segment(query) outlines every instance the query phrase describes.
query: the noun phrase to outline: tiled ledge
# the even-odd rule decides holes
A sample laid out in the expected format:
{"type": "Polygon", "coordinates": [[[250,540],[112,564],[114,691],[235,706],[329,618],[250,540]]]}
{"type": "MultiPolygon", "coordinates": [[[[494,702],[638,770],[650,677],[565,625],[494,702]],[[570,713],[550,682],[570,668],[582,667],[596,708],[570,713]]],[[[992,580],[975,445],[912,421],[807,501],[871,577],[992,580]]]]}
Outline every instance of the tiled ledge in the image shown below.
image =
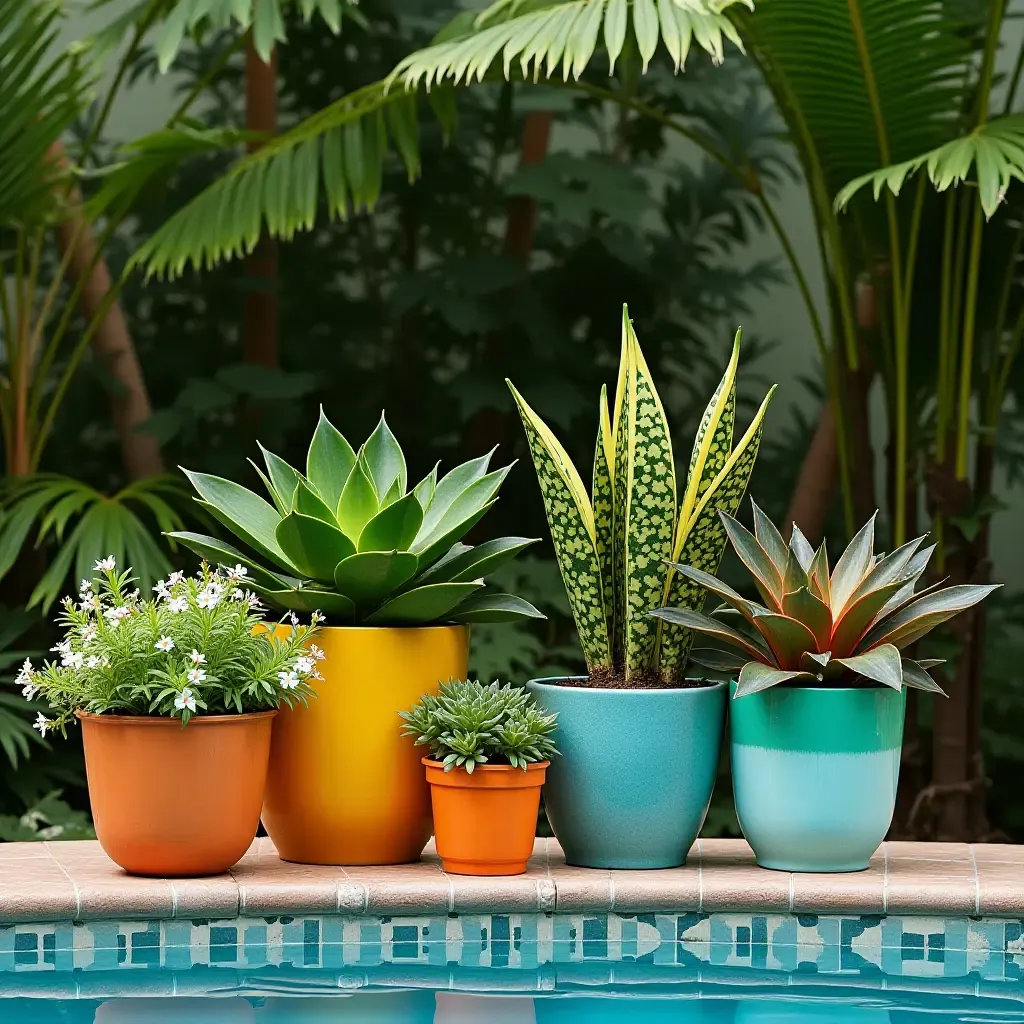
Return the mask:
{"type": "Polygon", "coordinates": [[[693,846],[686,868],[649,871],[610,871],[568,867],[555,839],[538,839],[527,874],[513,877],[481,878],[445,874],[430,844],[420,864],[339,868],[281,862],[270,839],[256,839],[243,859],[225,875],[193,880],[146,879],[129,876],[112,863],[95,842],[0,844],[0,922],[226,918],[302,914],[401,916],[489,913],[606,913],[759,911],[764,913],[942,915],[1024,917],[1024,846],[885,842],[865,872],[835,875],[792,874],[757,868],[748,845],[740,840],[700,840],[693,846]]]}

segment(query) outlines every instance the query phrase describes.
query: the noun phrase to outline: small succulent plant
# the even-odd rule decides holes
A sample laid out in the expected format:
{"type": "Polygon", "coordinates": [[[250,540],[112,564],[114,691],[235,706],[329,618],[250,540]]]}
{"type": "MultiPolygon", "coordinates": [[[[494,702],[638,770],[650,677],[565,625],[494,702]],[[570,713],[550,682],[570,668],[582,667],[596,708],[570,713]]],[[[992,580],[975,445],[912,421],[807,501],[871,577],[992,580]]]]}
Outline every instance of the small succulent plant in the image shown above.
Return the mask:
{"type": "Polygon", "coordinates": [[[623,677],[649,686],[683,679],[693,633],[670,622],[654,623],[649,610],[668,603],[701,609],[705,592],[674,570],[669,559],[695,564],[707,571],[717,571],[727,540],[716,510],[734,513],[743,497],[757,453],[772,387],[747,430],[735,444],[736,380],[740,342],[738,331],[727,370],[705,410],[693,445],[687,476],[677,483],[671,436],[666,415],[624,306],[618,382],[611,413],[605,388],[601,391],[591,499],[581,476],[553,433],[509,382],[521,415],[542,494],[556,555],[592,679],[599,671],[613,681],[623,677]]]}
{"type": "Polygon", "coordinates": [[[831,571],[824,541],[816,552],[795,524],[789,546],[765,514],[752,502],[754,535],[724,511],[720,516],[734,550],[750,573],[764,603],[748,600],[714,576],[690,565],[675,564],[676,571],[725,603],[711,617],[691,608],[662,608],[651,613],[660,619],[703,634],[732,650],[700,649],[690,652],[693,661],[723,672],[739,671],[736,698],[781,684],[836,687],[881,685],[943,693],[927,670],[943,662],[911,659],[901,652],[935,627],[987,597],[998,585],[962,585],[943,588],[941,582],[916,591],[935,546],[922,548],[923,535],[888,553],[874,554],[874,516],[860,529],[831,571]]]}
{"type": "Polygon", "coordinates": [[[477,681],[450,681],[441,685],[438,696],[426,695],[409,711],[399,713],[406,723],[402,728],[402,735],[414,737],[416,746],[428,746],[433,759],[442,763],[446,772],[461,767],[471,774],[478,764],[508,765],[526,770],[529,764],[548,760],[557,753],[551,735],[555,731],[557,714],[544,715],[537,706],[533,697],[524,690],[495,682],[485,685],[477,681]]]}
{"type": "Polygon", "coordinates": [[[482,579],[535,541],[509,536],[469,546],[460,542],[493,505],[510,466],[488,472],[490,454],[459,465],[438,480],[437,466],[410,490],[404,453],[383,418],[357,452],[322,412],[309,447],[305,475],[262,447],[266,473],[256,466],[272,502],[240,485],[214,475],[185,471],[198,494],[198,502],[255,554],[248,555],[217,538],[186,532],[169,534],[212,563],[246,567],[248,586],[273,606],[297,612],[322,611],[333,624],[415,626],[446,622],[491,622],[544,617],[531,604],[515,596],[486,590],[482,579]]]}

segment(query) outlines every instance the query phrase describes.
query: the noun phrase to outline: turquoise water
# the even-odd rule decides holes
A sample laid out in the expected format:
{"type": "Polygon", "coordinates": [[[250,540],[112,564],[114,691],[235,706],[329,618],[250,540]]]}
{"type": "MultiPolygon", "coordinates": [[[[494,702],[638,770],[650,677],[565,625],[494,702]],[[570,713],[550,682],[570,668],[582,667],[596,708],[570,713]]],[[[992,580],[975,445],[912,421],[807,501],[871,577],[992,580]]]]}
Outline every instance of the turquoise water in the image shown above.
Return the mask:
{"type": "Polygon", "coordinates": [[[225,972],[223,980],[209,969],[189,972],[147,971],[144,979],[90,975],[20,977],[19,994],[0,997],[0,1023],[7,1024],[363,1024],[671,1024],[947,1024],[1024,1023],[1024,984],[1012,982],[988,983],[964,977],[956,983],[856,976],[826,981],[812,976],[782,981],[757,971],[733,971],[725,982],[682,978],[674,971],[669,982],[650,980],[611,984],[589,983],[578,976],[567,983],[548,971],[534,978],[543,991],[522,991],[524,978],[512,982],[517,991],[493,991],[502,984],[497,970],[450,974],[446,987],[431,987],[430,978],[410,976],[404,985],[373,986],[366,975],[311,977],[308,972],[287,971],[225,972]],[[487,986],[491,991],[470,991],[487,986]]]}

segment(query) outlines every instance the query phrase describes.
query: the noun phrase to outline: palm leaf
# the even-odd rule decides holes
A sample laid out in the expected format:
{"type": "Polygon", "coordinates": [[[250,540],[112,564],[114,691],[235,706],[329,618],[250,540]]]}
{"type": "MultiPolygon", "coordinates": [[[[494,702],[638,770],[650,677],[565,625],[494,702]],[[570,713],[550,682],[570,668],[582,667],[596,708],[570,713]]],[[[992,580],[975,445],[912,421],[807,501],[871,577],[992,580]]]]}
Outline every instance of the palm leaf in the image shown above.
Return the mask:
{"type": "MultiPolygon", "coordinates": [[[[604,37],[612,64],[624,45],[625,34],[616,28],[627,7],[625,0],[555,0],[520,11],[527,5],[500,0],[468,24],[463,12],[458,18],[459,33],[404,59],[387,79],[370,84],[343,97],[236,162],[230,170],[169,219],[133,254],[129,266],[144,268],[148,275],[177,277],[190,265],[198,270],[251,252],[261,235],[286,239],[313,226],[322,197],[330,216],[345,219],[353,209],[373,206],[379,195],[384,161],[391,142],[411,179],[419,173],[419,94],[422,85],[447,132],[454,126],[450,88],[477,81],[489,73],[510,77],[530,72],[550,78],[562,65],[563,78],[580,75],[589,64],[598,40],[592,26],[604,16],[604,37]]],[[[689,45],[690,36],[717,59],[721,58],[724,38],[739,40],[722,11],[739,0],[687,0],[673,3],[670,54],[689,45]]],[[[223,4],[229,0],[180,0],[186,4],[223,4]]],[[[643,38],[649,38],[650,22],[641,15],[643,38]]]]}

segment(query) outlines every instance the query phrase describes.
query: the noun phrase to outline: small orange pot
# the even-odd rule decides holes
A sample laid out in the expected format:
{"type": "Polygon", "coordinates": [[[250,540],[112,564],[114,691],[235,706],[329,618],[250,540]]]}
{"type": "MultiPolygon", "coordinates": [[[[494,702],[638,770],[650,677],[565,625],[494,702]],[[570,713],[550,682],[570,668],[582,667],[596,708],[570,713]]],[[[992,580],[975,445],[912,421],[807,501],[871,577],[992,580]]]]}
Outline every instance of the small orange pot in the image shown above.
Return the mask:
{"type": "Polygon", "coordinates": [[[252,842],[258,827],[267,774],[272,721],[277,711],[240,715],[194,716],[184,728],[178,719],[77,713],[82,725],[88,785],[94,825],[102,848],[112,860],[132,874],[165,877],[184,877],[220,874],[240,859],[252,842]]]}
{"type": "Polygon", "coordinates": [[[531,764],[526,771],[506,765],[478,765],[472,774],[459,767],[446,773],[440,763],[429,758],[422,758],[430,788],[437,850],[446,872],[471,875],[512,875],[524,873],[533,850],[541,791],[549,761],[531,764]]]}

